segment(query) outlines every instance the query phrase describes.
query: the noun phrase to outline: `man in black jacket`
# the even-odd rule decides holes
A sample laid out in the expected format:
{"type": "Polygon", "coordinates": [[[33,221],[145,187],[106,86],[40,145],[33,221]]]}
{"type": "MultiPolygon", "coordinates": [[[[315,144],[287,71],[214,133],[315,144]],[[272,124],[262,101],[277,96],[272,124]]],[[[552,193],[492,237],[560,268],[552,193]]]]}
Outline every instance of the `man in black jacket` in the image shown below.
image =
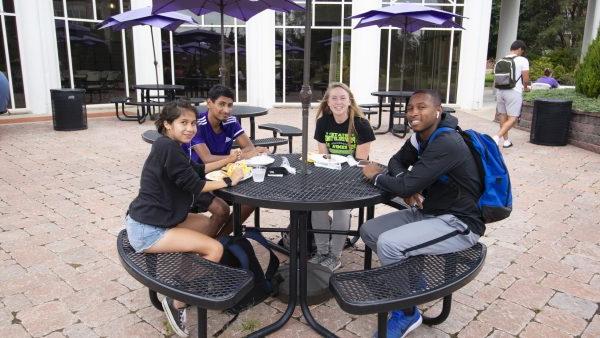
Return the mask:
{"type": "MultiPolygon", "coordinates": [[[[377,165],[372,164],[363,168],[363,174],[381,189],[403,198],[410,208],[374,218],[361,226],[360,234],[365,244],[375,251],[383,265],[394,263],[411,256],[426,254],[440,254],[458,251],[468,248],[475,244],[486,229],[477,205],[482,188],[475,160],[467,145],[457,132],[440,132],[432,142],[428,145],[429,138],[438,127],[457,128],[458,120],[453,116],[442,113],[441,100],[437,92],[429,90],[419,90],[411,96],[407,109],[407,120],[415,133],[389,161],[387,174],[377,165]]],[[[415,308],[398,311],[393,311],[388,323],[388,337],[401,337],[418,327],[422,320],[419,311],[415,308]]]]}

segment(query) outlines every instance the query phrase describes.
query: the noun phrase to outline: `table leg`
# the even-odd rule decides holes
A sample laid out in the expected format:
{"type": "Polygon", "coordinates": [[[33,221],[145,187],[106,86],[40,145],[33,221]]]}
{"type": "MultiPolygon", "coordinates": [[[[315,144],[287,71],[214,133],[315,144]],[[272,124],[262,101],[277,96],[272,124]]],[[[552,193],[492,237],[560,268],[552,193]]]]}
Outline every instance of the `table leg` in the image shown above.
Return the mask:
{"type": "Polygon", "coordinates": [[[277,321],[259,330],[252,333],[247,336],[253,338],[264,337],[282,328],[292,316],[297,303],[297,289],[298,251],[292,248],[298,248],[298,227],[299,218],[296,213],[291,212],[290,227],[290,249],[289,287],[289,296],[288,305],[285,312],[277,321]]]}
{"type": "Polygon", "coordinates": [[[390,107],[389,124],[388,128],[388,132],[393,132],[393,124],[394,120],[393,119],[395,111],[395,107],[396,99],[395,97],[391,97],[390,107]]]}
{"type": "MultiPolygon", "coordinates": [[[[290,239],[293,236],[299,236],[299,277],[300,291],[299,300],[302,312],[306,320],[311,327],[322,336],[327,337],[336,337],[335,335],[317,322],[311,314],[307,301],[307,230],[308,212],[303,211],[301,212],[294,212],[299,220],[297,229],[291,228],[290,239]]],[[[292,268],[290,265],[290,272],[292,268]]]]}
{"type": "Polygon", "coordinates": [[[373,127],[374,130],[376,130],[380,128],[382,123],[383,105],[383,97],[379,96],[378,99],[378,105],[379,103],[378,112],[378,123],[376,127],[373,127]]]}
{"type": "Polygon", "coordinates": [[[255,140],[255,119],[252,115],[250,118],[250,138],[251,140],[255,140]]]}
{"type": "MultiPolygon", "coordinates": [[[[404,138],[408,132],[409,127],[408,124],[406,115],[408,102],[409,102],[410,97],[406,97],[405,99],[404,112],[404,121],[402,126],[403,128],[402,132],[395,132],[393,128],[393,123],[391,131],[393,135],[400,138],[404,138]]],[[[402,110],[401,107],[400,106],[398,110],[401,114],[402,110]]],[[[393,122],[393,115],[392,117],[392,124],[393,122]]],[[[400,124],[397,126],[401,126],[400,124]]]]}

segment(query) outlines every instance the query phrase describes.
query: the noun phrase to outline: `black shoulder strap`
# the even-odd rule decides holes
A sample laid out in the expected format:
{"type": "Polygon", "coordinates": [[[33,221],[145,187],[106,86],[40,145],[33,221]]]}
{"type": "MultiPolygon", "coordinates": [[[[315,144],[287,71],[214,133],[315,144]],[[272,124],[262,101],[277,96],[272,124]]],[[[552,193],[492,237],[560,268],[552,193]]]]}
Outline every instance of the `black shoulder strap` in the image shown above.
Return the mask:
{"type": "Polygon", "coordinates": [[[270,247],[268,242],[262,234],[256,229],[250,228],[246,228],[244,236],[247,238],[254,240],[261,245],[268,251],[270,256],[268,265],[267,269],[265,273],[265,278],[270,281],[273,277],[277,271],[279,267],[279,260],[270,247]]]}

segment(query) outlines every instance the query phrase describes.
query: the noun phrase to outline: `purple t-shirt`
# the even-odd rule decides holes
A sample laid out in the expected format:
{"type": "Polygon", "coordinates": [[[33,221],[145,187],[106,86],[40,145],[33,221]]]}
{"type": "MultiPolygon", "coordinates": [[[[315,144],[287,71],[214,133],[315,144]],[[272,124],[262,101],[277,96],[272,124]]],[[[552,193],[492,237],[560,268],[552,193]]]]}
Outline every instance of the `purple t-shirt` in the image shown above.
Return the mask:
{"type": "Polygon", "coordinates": [[[205,112],[197,113],[197,132],[189,144],[183,144],[182,146],[184,150],[190,157],[194,161],[198,163],[203,163],[197,154],[192,148],[197,144],[204,143],[213,155],[228,155],[232,147],[233,141],[239,136],[245,132],[235,117],[231,116],[224,122],[221,122],[221,133],[216,134],[208,121],[208,113],[206,110],[205,112]]]}
{"type": "Polygon", "coordinates": [[[551,88],[557,88],[559,87],[559,83],[553,78],[544,76],[537,79],[536,83],[543,83],[547,84],[551,86],[551,88]]]}

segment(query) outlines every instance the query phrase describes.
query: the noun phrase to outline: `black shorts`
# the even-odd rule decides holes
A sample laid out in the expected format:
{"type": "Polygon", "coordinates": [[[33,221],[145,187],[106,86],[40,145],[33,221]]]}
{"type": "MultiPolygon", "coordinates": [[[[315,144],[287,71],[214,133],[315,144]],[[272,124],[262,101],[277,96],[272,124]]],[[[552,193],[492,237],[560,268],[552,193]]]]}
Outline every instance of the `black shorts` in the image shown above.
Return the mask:
{"type": "Polygon", "coordinates": [[[213,200],[216,196],[209,192],[203,192],[201,193],[195,197],[195,201],[190,211],[193,212],[198,213],[202,213],[208,211],[208,209],[213,200]]]}

